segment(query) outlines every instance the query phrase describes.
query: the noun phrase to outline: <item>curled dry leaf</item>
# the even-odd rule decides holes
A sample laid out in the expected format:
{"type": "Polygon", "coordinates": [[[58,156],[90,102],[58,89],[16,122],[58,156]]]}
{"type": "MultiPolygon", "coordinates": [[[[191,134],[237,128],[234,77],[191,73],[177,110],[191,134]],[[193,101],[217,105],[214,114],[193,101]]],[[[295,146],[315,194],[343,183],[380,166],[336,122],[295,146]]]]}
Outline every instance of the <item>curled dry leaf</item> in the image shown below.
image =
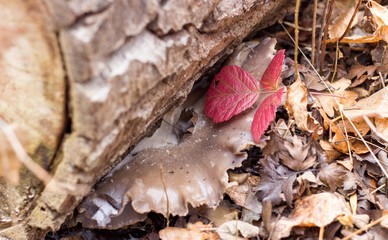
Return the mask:
{"type": "Polygon", "coordinates": [[[369,127],[366,123],[361,121],[358,122],[353,120],[353,124],[357,127],[354,129],[347,119],[344,124],[342,120],[331,124],[331,130],[334,134],[332,141],[332,146],[339,151],[343,153],[349,153],[348,142],[350,145],[350,149],[354,151],[355,153],[359,154],[368,153],[368,148],[358,139],[357,130],[363,137],[369,131],[369,127]],[[347,141],[346,135],[346,131],[349,137],[347,141]],[[347,128],[345,132],[345,127],[347,128]]]}
{"type": "MultiPolygon", "coordinates": [[[[370,127],[364,119],[364,116],[372,120],[376,126],[377,131],[385,136],[387,132],[385,126],[387,126],[388,112],[387,105],[388,107],[388,87],[385,87],[376,93],[370,96],[348,106],[351,109],[344,110],[345,122],[341,121],[333,123],[329,123],[331,130],[334,134],[332,145],[338,150],[344,153],[348,153],[348,150],[345,132],[345,126],[348,133],[357,138],[359,138],[357,131],[364,137],[369,131],[370,127]],[[349,121],[352,121],[353,125],[357,128],[355,129],[349,121]]],[[[351,150],[355,151],[355,153],[360,154],[368,152],[368,150],[362,142],[353,138],[349,140],[351,146],[351,150]]]]}
{"type": "Polygon", "coordinates": [[[187,228],[168,227],[159,231],[159,236],[161,240],[220,240],[220,238],[217,233],[212,232],[212,226],[210,225],[206,225],[201,222],[199,222],[192,224],[188,224],[187,228]]]}
{"type": "Polygon", "coordinates": [[[322,149],[323,149],[328,161],[331,162],[337,159],[343,154],[341,153],[334,148],[333,147],[330,142],[322,139],[319,142],[320,145],[322,149]]]}
{"type": "MultiPolygon", "coordinates": [[[[370,21],[370,25],[373,26],[374,31],[372,35],[360,36],[356,35],[347,37],[345,37],[340,41],[343,43],[375,43],[381,40],[388,42],[388,9],[382,6],[373,0],[369,0],[365,5],[364,18],[370,21]]],[[[339,41],[339,36],[335,36],[328,40],[327,39],[327,43],[339,41]]],[[[353,1],[349,0],[347,1],[353,1]]]]}
{"type": "MultiPolygon", "coordinates": [[[[332,24],[329,25],[329,37],[332,38],[340,38],[345,31],[352,17],[354,11],[356,7],[357,3],[358,0],[346,0],[342,1],[334,1],[333,16],[335,17],[332,24]]],[[[357,21],[353,21],[353,25],[354,25],[358,22],[357,21]]]]}
{"type": "Polygon", "coordinates": [[[305,227],[323,227],[331,223],[341,216],[347,215],[351,215],[351,212],[345,200],[342,196],[327,192],[309,196],[300,201],[296,206],[293,213],[290,217],[283,217],[277,222],[273,223],[273,239],[278,239],[289,236],[292,228],[296,226],[305,227]]]}
{"type": "MultiPolygon", "coordinates": [[[[252,187],[255,187],[260,182],[260,178],[258,176],[248,175],[243,182],[239,183],[238,185],[229,187],[226,192],[236,204],[243,207],[249,207],[250,206],[246,206],[246,202],[248,195],[248,194],[252,192],[252,187]]],[[[244,174],[238,174],[240,175],[244,175],[247,173],[242,173],[244,174]]],[[[232,179],[233,178],[229,179],[232,180],[232,179]]]]}
{"type": "Polygon", "coordinates": [[[388,87],[386,87],[375,93],[369,97],[362,99],[353,105],[351,110],[345,110],[346,116],[350,119],[354,121],[362,121],[364,115],[370,118],[388,118],[388,87]]]}
{"type": "Polygon", "coordinates": [[[248,223],[241,221],[235,220],[230,221],[226,222],[219,227],[216,232],[220,235],[221,239],[226,240],[246,240],[244,239],[255,237],[259,235],[259,229],[258,227],[248,223]],[[238,235],[237,230],[241,235],[245,238],[238,237],[238,235]]]}
{"type": "Polygon", "coordinates": [[[307,100],[308,94],[307,89],[302,81],[299,79],[293,83],[288,89],[287,94],[287,100],[285,106],[290,116],[292,116],[295,120],[296,125],[302,130],[310,133],[318,130],[318,132],[322,133],[321,128],[322,128],[318,122],[318,121],[313,118],[309,112],[308,114],[307,108],[308,98],[307,100]]]}
{"type": "Polygon", "coordinates": [[[333,96],[328,91],[326,95],[316,95],[314,96],[318,101],[319,106],[322,108],[329,117],[334,117],[339,109],[337,102],[343,106],[343,108],[351,108],[355,104],[356,100],[359,96],[357,92],[346,90],[351,84],[351,80],[343,78],[331,84],[333,96]]]}

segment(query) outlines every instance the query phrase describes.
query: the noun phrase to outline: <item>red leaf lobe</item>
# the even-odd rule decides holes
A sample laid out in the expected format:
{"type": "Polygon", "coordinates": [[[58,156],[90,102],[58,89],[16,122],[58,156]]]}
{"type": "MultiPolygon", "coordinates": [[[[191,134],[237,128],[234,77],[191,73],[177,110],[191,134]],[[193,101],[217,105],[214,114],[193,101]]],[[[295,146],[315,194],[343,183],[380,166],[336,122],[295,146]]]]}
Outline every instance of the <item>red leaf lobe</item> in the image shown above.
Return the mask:
{"type": "Polygon", "coordinates": [[[276,53],[276,54],[266,69],[261,78],[260,83],[262,89],[266,90],[275,91],[279,88],[280,80],[281,80],[280,75],[282,71],[282,67],[284,59],[284,54],[285,50],[281,50],[276,53]]]}
{"type": "Polygon", "coordinates": [[[276,92],[270,95],[264,99],[258,108],[254,116],[254,118],[252,124],[251,131],[255,142],[259,143],[261,137],[264,133],[268,126],[275,118],[277,107],[280,103],[282,99],[284,88],[281,88],[276,92]]]}
{"type": "Polygon", "coordinates": [[[250,74],[237,66],[224,66],[219,73],[215,76],[207,94],[204,111],[207,116],[213,119],[213,122],[217,123],[226,121],[250,107],[256,102],[260,94],[260,86],[256,79],[250,74]]]}

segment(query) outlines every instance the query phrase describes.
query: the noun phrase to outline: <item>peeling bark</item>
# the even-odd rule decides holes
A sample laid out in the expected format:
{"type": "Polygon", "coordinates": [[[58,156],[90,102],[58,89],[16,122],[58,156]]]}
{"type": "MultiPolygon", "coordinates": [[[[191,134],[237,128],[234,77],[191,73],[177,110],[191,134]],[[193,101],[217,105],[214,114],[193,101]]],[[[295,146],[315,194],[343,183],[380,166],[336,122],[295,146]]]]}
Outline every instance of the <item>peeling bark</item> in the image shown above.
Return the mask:
{"type": "MultiPolygon", "coordinates": [[[[54,46],[60,46],[64,65],[58,68],[66,73],[55,77],[61,84],[67,84],[68,94],[67,99],[64,90],[52,90],[57,94],[62,93],[61,100],[66,101],[72,130],[66,134],[58,152],[49,156],[47,165],[51,165],[51,172],[55,180],[66,186],[59,189],[54,181],[42,191],[38,188],[34,188],[36,195],[32,210],[22,215],[22,220],[11,228],[0,229],[0,235],[21,239],[40,238],[46,231],[58,229],[63,222],[100,177],[122,158],[125,153],[145,135],[162,115],[185,99],[194,82],[210,69],[216,62],[222,59],[249,34],[273,23],[290,11],[288,7],[292,2],[283,0],[275,1],[247,0],[234,1],[224,0],[197,1],[191,0],[182,1],[174,0],[163,1],[125,0],[108,1],[104,0],[84,1],[74,0],[44,0],[45,7],[40,12],[41,16],[50,17],[46,20],[47,26],[41,31],[53,37],[44,46],[51,46],[51,66],[59,59],[52,57],[60,52],[54,46]]],[[[45,114],[46,119],[51,119],[56,124],[62,123],[59,132],[64,132],[65,108],[60,101],[52,108],[56,110],[61,106],[60,119],[52,119],[45,114]]],[[[62,134],[52,135],[54,143],[52,149],[56,150],[62,134]]],[[[51,128],[40,121],[38,129],[51,132],[51,128]]],[[[42,2],[33,0],[27,2],[15,1],[21,4],[37,5],[42,2]]],[[[0,106],[0,112],[3,118],[9,115],[0,106]]],[[[2,6],[15,0],[0,0],[2,6]]],[[[11,119],[10,123],[19,123],[18,119],[11,119]]],[[[31,16],[31,12],[26,11],[25,17],[31,16]]],[[[39,83],[44,83],[44,79],[37,79],[39,83]]],[[[5,64],[0,70],[9,68],[5,64]]],[[[30,153],[37,161],[39,157],[30,153]]],[[[32,96],[31,102],[38,101],[32,96]]],[[[42,47],[37,47],[36,51],[41,51],[42,47]]],[[[18,91],[23,91],[21,86],[18,91]]]]}

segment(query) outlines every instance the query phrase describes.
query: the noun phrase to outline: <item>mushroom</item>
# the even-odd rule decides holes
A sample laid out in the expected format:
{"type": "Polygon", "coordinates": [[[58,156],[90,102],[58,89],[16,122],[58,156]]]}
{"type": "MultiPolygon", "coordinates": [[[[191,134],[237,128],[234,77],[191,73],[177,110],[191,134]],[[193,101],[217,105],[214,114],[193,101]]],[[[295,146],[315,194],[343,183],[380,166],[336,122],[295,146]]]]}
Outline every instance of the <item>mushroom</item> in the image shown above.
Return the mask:
{"type": "MultiPolygon", "coordinates": [[[[136,146],[134,150],[125,158],[124,163],[120,164],[96,186],[96,190],[88,195],[79,206],[76,215],[76,221],[82,223],[84,227],[116,229],[136,222],[145,218],[146,214],[152,211],[168,216],[169,214],[183,216],[188,214],[189,206],[195,207],[206,205],[211,208],[217,207],[227,187],[234,183],[228,183],[227,170],[239,167],[247,155],[245,151],[255,144],[251,135],[251,125],[255,111],[255,107],[249,109],[225,123],[215,125],[203,114],[204,96],[198,98],[196,93],[192,92],[184,104],[166,115],[160,127],[150,138],[146,138],[136,146]],[[174,132],[174,128],[182,111],[191,107],[197,119],[192,122],[192,134],[180,140],[174,132]]],[[[261,76],[273,56],[275,40],[270,39],[262,41],[265,45],[261,44],[254,48],[250,47],[247,59],[242,66],[252,66],[259,74],[252,74],[257,78],[261,76]],[[260,67],[252,63],[260,58],[260,67]]]]}

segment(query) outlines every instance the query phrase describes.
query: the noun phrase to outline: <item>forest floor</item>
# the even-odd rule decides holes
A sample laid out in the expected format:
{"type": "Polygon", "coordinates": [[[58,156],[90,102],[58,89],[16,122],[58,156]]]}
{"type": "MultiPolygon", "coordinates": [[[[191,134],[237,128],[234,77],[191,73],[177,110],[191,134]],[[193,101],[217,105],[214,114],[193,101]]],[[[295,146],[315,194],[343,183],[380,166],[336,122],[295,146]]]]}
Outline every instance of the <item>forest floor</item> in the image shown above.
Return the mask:
{"type": "MultiPolygon", "coordinates": [[[[180,108],[165,118],[161,125],[171,133],[161,132],[150,144],[158,150],[147,150],[140,146],[124,166],[132,171],[117,170],[103,179],[94,192],[84,200],[75,214],[75,222],[68,221],[58,232],[47,234],[46,239],[279,239],[388,239],[388,89],[387,85],[388,65],[388,10],[384,3],[339,0],[328,2],[327,9],[322,1],[314,8],[313,1],[307,1],[301,6],[297,25],[294,16],[287,16],[284,21],[261,31],[246,41],[269,37],[276,40],[276,50],[284,49],[284,63],[281,54],[270,64],[273,54],[270,43],[254,57],[267,63],[259,70],[233,59],[221,64],[204,80],[216,93],[207,92],[205,111],[208,118],[203,113],[203,101],[190,99],[180,108]],[[229,94],[224,86],[231,86],[238,96],[230,99],[210,98],[219,91],[229,94]],[[260,89],[251,96],[233,84],[250,84],[254,81],[250,88],[260,89]],[[136,181],[142,179],[142,188],[124,186],[126,182],[136,181]],[[299,54],[295,55],[295,27],[299,30],[298,40],[299,54]],[[123,214],[127,211],[137,212],[136,219],[123,214]],[[148,198],[146,187],[155,190],[155,195],[148,198]],[[230,119],[218,119],[229,113],[227,109],[232,109],[230,119]],[[228,80],[230,76],[238,76],[240,83],[228,80]],[[232,63],[241,67],[234,69],[224,67],[232,63]],[[238,145],[230,140],[241,135],[238,145]],[[185,158],[196,163],[177,163],[185,158]],[[252,104],[240,107],[241,99],[252,104]],[[253,121],[258,127],[245,126],[253,121]],[[120,182],[121,190],[112,190],[120,182]],[[97,201],[109,201],[109,207],[97,201]],[[163,157],[172,159],[159,164],[163,157]],[[113,215],[121,216],[116,223],[113,215]],[[120,201],[114,196],[120,191],[120,201]],[[146,168],[132,162],[141,162],[146,168]],[[178,175],[184,170],[186,175],[178,175]]],[[[207,87],[199,91],[201,95],[206,95],[207,87]]]]}

